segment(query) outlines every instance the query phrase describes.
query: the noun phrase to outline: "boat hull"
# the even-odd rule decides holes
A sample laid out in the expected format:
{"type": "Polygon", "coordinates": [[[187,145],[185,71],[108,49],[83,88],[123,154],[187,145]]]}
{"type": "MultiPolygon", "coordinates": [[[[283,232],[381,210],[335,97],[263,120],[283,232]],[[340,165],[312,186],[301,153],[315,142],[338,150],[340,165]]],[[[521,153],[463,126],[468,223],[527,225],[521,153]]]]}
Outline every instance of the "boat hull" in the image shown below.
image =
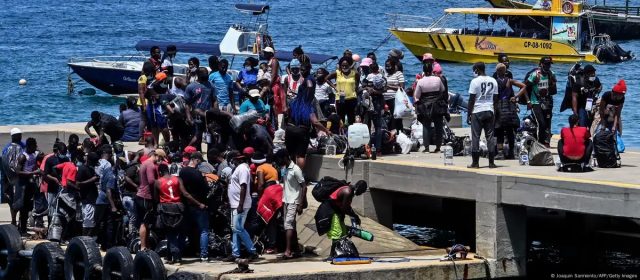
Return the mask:
{"type": "Polygon", "coordinates": [[[111,95],[116,95],[133,94],[137,93],[137,80],[140,75],[140,70],[122,69],[118,69],[88,66],[69,63],[68,65],[73,71],[76,74],[91,85],[111,95]]]}
{"type": "MultiPolygon", "coordinates": [[[[612,13],[607,8],[601,7],[594,7],[592,10],[596,33],[606,33],[614,40],[623,40],[640,39],[640,16],[636,15],[620,16],[616,13],[612,13]]],[[[531,18],[523,17],[517,20],[509,19],[509,26],[516,31],[539,29],[539,23],[537,23],[531,18]]],[[[532,5],[517,1],[505,0],[487,0],[494,8],[507,8],[532,9],[532,5]]],[[[584,26],[588,25],[586,18],[582,23],[584,26]]]]}
{"type": "Polygon", "coordinates": [[[398,38],[416,57],[420,58],[425,53],[430,52],[439,60],[455,62],[470,63],[480,62],[493,63],[497,60],[497,54],[506,53],[512,61],[537,61],[544,56],[550,56],[556,62],[574,63],[580,61],[593,62],[598,63],[598,59],[594,55],[586,53],[580,53],[570,45],[547,40],[527,38],[501,37],[479,35],[463,34],[440,33],[426,30],[413,30],[391,29],[392,34],[398,38]]]}

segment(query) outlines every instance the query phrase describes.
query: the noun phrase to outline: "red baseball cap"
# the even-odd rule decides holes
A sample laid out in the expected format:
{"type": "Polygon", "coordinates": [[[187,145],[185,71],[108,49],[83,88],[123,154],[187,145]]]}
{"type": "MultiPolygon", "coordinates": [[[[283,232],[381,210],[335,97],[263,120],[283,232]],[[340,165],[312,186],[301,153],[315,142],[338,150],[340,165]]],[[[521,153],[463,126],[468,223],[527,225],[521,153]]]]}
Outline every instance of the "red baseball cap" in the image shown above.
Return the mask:
{"type": "Polygon", "coordinates": [[[248,147],[244,148],[242,154],[246,157],[250,157],[248,158],[252,157],[255,152],[255,149],[251,147],[248,147]]]}

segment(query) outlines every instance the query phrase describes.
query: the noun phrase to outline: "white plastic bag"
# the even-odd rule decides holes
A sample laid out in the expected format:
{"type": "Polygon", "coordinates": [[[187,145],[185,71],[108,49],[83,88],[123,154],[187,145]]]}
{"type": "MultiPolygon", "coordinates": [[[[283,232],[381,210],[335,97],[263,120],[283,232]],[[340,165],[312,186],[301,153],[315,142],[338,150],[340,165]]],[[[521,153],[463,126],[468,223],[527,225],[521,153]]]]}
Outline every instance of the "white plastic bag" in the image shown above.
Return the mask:
{"type": "Polygon", "coordinates": [[[396,93],[395,97],[395,101],[394,116],[396,119],[401,118],[412,118],[414,113],[414,108],[410,101],[408,96],[403,89],[399,88],[396,93]]]}
{"type": "Polygon", "coordinates": [[[401,151],[403,154],[407,154],[410,152],[413,145],[413,143],[411,139],[403,133],[399,133],[397,136],[396,142],[400,145],[401,149],[401,151]]]}
{"type": "Polygon", "coordinates": [[[419,145],[423,145],[423,125],[418,121],[416,120],[412,123],[411,128],[411,138],[412,140],[416,140],[421,144],[419,145]]]}

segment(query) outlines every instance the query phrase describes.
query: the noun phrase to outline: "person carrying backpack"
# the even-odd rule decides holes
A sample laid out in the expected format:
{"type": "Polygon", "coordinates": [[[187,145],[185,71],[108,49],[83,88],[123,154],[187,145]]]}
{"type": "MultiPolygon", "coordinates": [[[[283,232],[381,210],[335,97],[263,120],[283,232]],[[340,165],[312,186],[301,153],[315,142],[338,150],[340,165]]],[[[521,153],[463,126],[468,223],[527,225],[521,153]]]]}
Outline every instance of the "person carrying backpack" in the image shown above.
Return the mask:
{"type": "Polygon", "coordinates": [[[551,132],[550,128],[553,114],[553,100],[552,96],[557,93],[557,80],[555,74],[551,69],[551,64],[553,64],[551,57],[544,56],[540,60],[539,67],[528,73],[525,79],[525,87],[521,89],[517,97],[526,101],[527,108],[532,110],[533,114],[538,125],[538,140],[548,148],[550,147],[551,132]]]}

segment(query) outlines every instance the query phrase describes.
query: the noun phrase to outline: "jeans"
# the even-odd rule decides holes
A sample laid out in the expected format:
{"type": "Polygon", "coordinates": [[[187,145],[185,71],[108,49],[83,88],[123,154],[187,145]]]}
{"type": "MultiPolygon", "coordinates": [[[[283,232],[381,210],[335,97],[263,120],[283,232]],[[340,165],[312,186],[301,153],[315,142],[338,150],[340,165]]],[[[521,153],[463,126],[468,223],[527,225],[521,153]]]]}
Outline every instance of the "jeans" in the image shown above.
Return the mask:
{"type": "Polygon", "coordinates": [[[378,151],[382,151],[382,130],[384,119],[382,116],[385,102],[384,97],[380,96],[373,96],[372,100],[374,108],[374,112],[371,115],[372,120],[374,128],[374,137],[370,141],[372,145],[373,143],[378,151]]]}
{"type": "Polygon", "coordinates": [[[169,254],[168,259],[172,259],[174,261],[180,261],[182,256],[181,257],[181,252],[184,246],[184,237],[180,230],[176,229],[171,229],[166,232],[169,254]]]}
{"type": "Polygon", "coordinates": [[[549,144],[551,137],[551,128],[552,110],[552,106],[543,110],[541,104],[532,104],[532,110],[536,120],[538,127],[538,141],[544,144],[549,144]]]}
{"type": "Polygon", "coordinates": [[[349,99],[342,101],[338,101],[337,108],[337,113],[340,117],[340,119],[344,121],[345,117],[346,116],[348,120],[348,125],[354,124],[355,120],[355,110],[358,102],[356,98],[352,98],[354,99],[349,99]]]}
{"type": "Polygon", "coordinates": [[[136,218],[137,220],[136,214],[135,203],[133,197],[129,196],[123,196],[122,202],[123,206],[127,213],[128,220],[128,224],[130,229],[136,229],[135,225],[137,224],[136,218]]]}
{"type": "Polygon", "coordinates": [[[484,130],[486,140],[490,155],[495,155],[495,150],[496,146],[494,134],[494,116],[493,112],[489,111],[481,111],[483,112],[473,113],[471,117],[472,143],[472,152],[479,153],[480,151],[479,146],[480,136],[482,131],[484,130]]]}
{"type": "Polygon", "coordinates": [[[499,144],[503,144],[506,136],[509,147],[508,151],[503,150],[503,154],[507,157],[510,158],[514,157],[515,145],[515,139],[516,129],[515,127],[507,126],[508,127],[502,126],[504,127],[496,128],[495,130],[495,134],[497,139],[497,143],[499,144]]]}
{"type": "Polygon", "coordinates": [[[232,214],[231,220],[232,236],[232,254],[235,258],[240,256],[240,247],[241,243],[246,247],[251,254],[255,254],[255,248],[251,239],[248,233],[244,227],[248,209],[244,209],[246,210],[241,213],[237,213],[237,209],[233,209],[232,214]]]}
{"type": "Polygon", "coordinates": [[[444,122],[443,115],[433,115],[429,118],[423,117],[419,119],[420,122],[423,126],[423,141],[425,148],[425,150],[429,150],[429,146],[432,144],[436,146],[436,149],[440,148],[443,142],[443,128],[444,122]],[[434,139],[435,143],[431,143],[432,135],[435,134],[434,139]],[[431,128],[431,123],[433,123],[435,127],[431,128]]]}
{"type": "MultiPolygon", "coordinates": [[[[403,129],[403,122],[401,118],[400,119],[392,118],[388,128],[389,131],[395,129],[399,132],[403,129]]],[[[389,108],[389,110],[393,116],[395,108],[395,98],[391,98],[393,99],[385,100],[384,102],[389,108]]]]}
{"type": "Polygon", "coordinates": [[[585,108],[579,108],[578,111],[579,121],[578,126],[585,127],[590,127],[592,122],[588,113],[585,108]]]}
{"type": "Polygon", "coordinates": [[[192,218],[195,222],[197,226],[199,234],[200,256],[202,258],[207,258],[208,256],[209,229],[209,215],[206,210],[200,209],[193,207],[189,207],[189,212],[192,218]]]}

